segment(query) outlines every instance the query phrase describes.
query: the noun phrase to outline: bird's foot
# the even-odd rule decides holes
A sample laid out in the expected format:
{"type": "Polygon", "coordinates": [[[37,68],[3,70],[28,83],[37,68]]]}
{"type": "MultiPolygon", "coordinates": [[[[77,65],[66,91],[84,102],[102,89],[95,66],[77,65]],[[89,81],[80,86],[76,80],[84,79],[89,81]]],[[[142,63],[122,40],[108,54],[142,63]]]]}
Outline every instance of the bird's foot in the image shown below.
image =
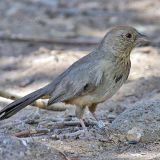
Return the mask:
{"type": "Polygon", "coordinates": [[[84,129],[80,130],[70,133],[63,134],[59,135],[60,139],[78,139],[84,137],[88,137],[88,133],[89,133],[87,129],[84,129]]]}
{"type": "Polygon", "coordinates": [[[99,129],[104,129],[105,128],[105,124],[102,120],[98,120],[100,121],[97,121],[97,125],[99,129]]]}
{"type": "Polygon", "coordinates": [[[92,115],[95,119],[97,123],[98,128],[100,129],[104,129],[105,128],[105,124],[102,120],[98,120],[97,116],[96,116],[95,112],[91,112],[92,115]]]}

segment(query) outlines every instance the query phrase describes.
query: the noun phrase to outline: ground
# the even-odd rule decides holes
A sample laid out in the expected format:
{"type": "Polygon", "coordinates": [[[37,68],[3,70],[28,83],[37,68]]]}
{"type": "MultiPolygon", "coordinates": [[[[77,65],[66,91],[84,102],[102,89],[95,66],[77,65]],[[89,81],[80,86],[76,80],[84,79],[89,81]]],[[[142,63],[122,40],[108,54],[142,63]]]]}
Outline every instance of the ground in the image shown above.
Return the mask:
{"type": "MultiPolygon", "coordinates": [[[[116,0],[89,1],[79,0],[73,0],[69,1],[65,0],[24,0],[23,2],[18,0],[1,0],[0,5],[0,87],[0,94],[4,91],[21,97],[45,85],[50,82],[70,65],[81,57],[87,54],[94,49],[99,41],[105,34],[109,27],[116,25],[130,25],[137,28],[141,32],[147,35],[150,39],[151,43],[134,49],[131,55],[132,66],[130,75],[128,80],[116,94],[110,99],[99,105],[97,112],[98,118],[105,122],[106,126],[106,130],[99,130],[92,123],[93,120],[90,114],[86,111],[86,120],[89,125],[88,128],[89,132],[87,136],[82,136],[74,138],[70,137],[65,137],[62,135],[73,133],[81,128],[76,118],[72,118],[74,124],[66,117],[74,114],[74,106],[68,108],[64,111],[60,112],[40,109],[32,106],[29,106],[11,118],[0,122],[0,154],[3,160],[16,159],[24,157],[27,159],[49,159],[92,160],[96,159],[101,160],[111,159],[122,160],[143,160],[160,159],[159,135],[160,131],[160,123],[158,117],[160,114],[159,110],[160,102],[160,67],[159,63],[160,55],[160,23],[158,20],[160,17],[160,13],[159,9],[160,1],[158,0],[153,1],[149,0],[135,1],[124,0],[120,1],[116,0]],[[143,129],[140,141],[135,144],[126,139],[127,132],[135,127],[143,129]],[[42,132],[38,134],[34,134],[37,130],[42,132]],[[30,130],[31,134],[27,134],[30,130]],[[23,135],[21,138],[19,134],[23,135]],[[133,122],[134,119],[138,120],[133,122]]],[[[12,100],[0,96],[0,110],[12,100]]],[[[60,107],[65,105],[59,104],[60,107]]]]}

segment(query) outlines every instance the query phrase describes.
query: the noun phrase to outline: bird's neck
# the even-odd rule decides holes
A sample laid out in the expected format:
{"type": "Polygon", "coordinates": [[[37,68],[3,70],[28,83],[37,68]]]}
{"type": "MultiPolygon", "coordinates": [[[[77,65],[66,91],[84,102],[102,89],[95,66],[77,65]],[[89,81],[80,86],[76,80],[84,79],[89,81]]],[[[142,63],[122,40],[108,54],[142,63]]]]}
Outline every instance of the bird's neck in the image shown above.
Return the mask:
{"type": "Polygon", "coordinates": [[[117,64],[118,64],[122,66],[123,67],[129,67],[131,65],[130,56],[126,56],[128,57],[121,57],[115,58],[116,65],[117,64]]]}

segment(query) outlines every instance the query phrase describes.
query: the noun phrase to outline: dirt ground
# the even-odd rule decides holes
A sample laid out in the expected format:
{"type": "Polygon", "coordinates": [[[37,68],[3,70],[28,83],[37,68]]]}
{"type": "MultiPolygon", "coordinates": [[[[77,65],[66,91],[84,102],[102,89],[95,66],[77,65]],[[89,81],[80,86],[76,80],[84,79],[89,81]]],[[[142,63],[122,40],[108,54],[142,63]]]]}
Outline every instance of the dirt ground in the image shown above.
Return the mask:
{"type": "MultiPolygon", "coordinates": [[[[156,160],[160,159],[160,149],[159,140],[150,142],[141,141],[136,144],[132,144],[120,137],[109,129],[113,122],[125,111],[138,102],[143,102],[147,103],[148,100],[153,100],[160,101],[160,12],[159,8],[160,4],[160,0],[137,0],[133,1],[127,0],[103,0],[99,1],[71,0],[6,0],[0,0],[0,7],[0,94],[4,91],[14,94],[21,97],[45,85],[50,82],[70,65],[81,57],[93,50],[97,43],[104,35],[109,27],[116,25],[130,25],[137,28],[141,32],[147,35],[152,43],[135,49],[131,55],[132,66],[130,75],[128,80],[116,94],[110,99],[99,106],[97,112],[98,116],[107,126],[105,131],[100,130],[94,125],[88,125],[89,135],[76,137],[76,138],[60,136],[61,135],[73,133],[81,128],[79,124],[75,125],[57,125],[63,123],[67,118],[74,115],[74,106],[68,108],[64,111],[58,112],[41,109],[31,106],[29,106],[11,118],[0,122],[0,159],[6,160],[15,159],[44,159],[48,160],[52,159],[73,160],[156,160]],[[34,134],[26,136],[22,136],[22,138],[16,138],[17,133],[29,131],[34,131],[39,128],[46,134],[34,134]]],[[[0,96],[0,110],[12,100],[0,96]]],[[[87,110],[85,116],[87,122],[92,124],[93,119],[87,110]]],[[[74,116],[71,121],[78,123],[74,116]]],[[[70,118],[67,123],[71,122],[70,118]]]]}

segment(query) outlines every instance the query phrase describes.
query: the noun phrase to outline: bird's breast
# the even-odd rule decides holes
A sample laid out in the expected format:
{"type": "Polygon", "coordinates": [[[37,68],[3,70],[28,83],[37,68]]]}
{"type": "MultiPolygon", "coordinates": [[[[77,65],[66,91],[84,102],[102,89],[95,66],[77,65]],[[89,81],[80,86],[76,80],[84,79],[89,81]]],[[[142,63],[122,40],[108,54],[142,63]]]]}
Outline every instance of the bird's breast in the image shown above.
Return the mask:
{"type": "Polygon", "coordinates": [[[125,62],[121,62],[112,66],[112,67],[105,72],[103,80],[100,86],[96,88],[98,89],[96,91],[95,89],[94,97],[95,101],[99,101],[99,103],[104,101],[108,99],[114,95],[120,88],[125,82],[127,79],[129,75],[130,69],[130,60],[129,60],[125,62]]]}

